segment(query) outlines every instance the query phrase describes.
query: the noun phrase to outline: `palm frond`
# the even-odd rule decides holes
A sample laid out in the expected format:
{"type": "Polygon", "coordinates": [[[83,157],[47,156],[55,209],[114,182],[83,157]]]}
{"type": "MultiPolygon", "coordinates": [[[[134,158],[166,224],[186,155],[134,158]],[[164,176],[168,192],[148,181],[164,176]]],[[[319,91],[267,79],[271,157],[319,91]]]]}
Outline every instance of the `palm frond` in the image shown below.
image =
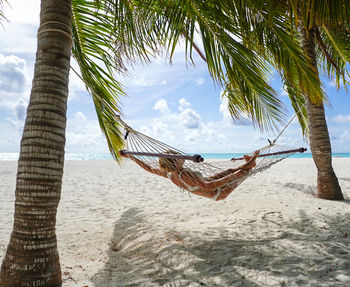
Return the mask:
{"type": "Polygon", "coordinates": [[[246,31],[244,41],[247,46],[261,55],[275,67],[279,71],[283,71],[288,74],[289,82],[295,81],[299,83],[306,94],[311,95],[312,102],[320,102],[325,99],[320,80],[317,73],[307,60],[302,51],[300,35],[295,25],[295,21],[291,18],[290,9],[283,1],[262,1],[259,6],[252,0],[253,4],[249,8],[245,7],[246,18],[249,23],[249,30],[246,31]]]}
{"type": "Polygon", "coordinates": [[[322,41],[327,54],[323,53],[319,54],[320,61],[324,71],[325,71],[330,78],[335,80],[338,88],[340,88],[340,82],[342,81],[344,87],[348,86],[347,69],[347,65],[350,61],[350,25],[339,25],[333,26],[324,25],[321,27],[320,36],[322,41]]]}
{"type": "Polygon", "coordinates": [[[291,102],[293,108],[297,116],[299,124],[302,130],[302,133],[305,139],[307,138],[309,131],[308,125],[307,112],[305,103],[305,99],[303,95],[301,90],[300,90],[297,82],[293,82],[291,83],[288,79],[284,78],[283,80],[285,91],[287,92],[291,102]]]}
{"type": "MultiPolygon", "coordinates": [[[[346,0],[328,1],[330,0],[310,0],[306,1],[302,0],[289,0],[289,3],[292,9],[293,14],[292,16],[298,23],[302,23],[306,30],[310,30],[314,25],[321,26],[324,24],[332,25],[336,25],[340,23],[349,23],[350,17],[350,11],[349,2],[346,0]],[[298,19],[299,15],[300,15],[302,19],[298,19]]],[[[287,4],[288,6],[288,2],[286,1],[287,4]]]]}
{"type": "Polygon", "coordinates": [[[121,84],[114,80],[114,76],[115,72],[124,72],[124,67],[123,62],[115,60],[119,53],[114,46],[111,23],[114,19],[109,16],[103,8],[94,1],[75,0],[73,3],[73,17],[72,21],[73,41],[72,53],[80,68],[81,76],[88,90],[92,96],[100,126],[107,139],[108,146],[114,158],[118,158],[116,151],[123,147],[122,133],[120,125],[113,115],[120,113],[119,102],[119,97],[124,95],[121,84]]]}
{"type": "MultiPolygon", "coordinates": [[[[227,88],[230,93],[240,93],[237,97],[245,98],[245,103],[251,102],[252,106],[257,107],[258,102],[262,103],[265,101],[252,101],[260,97],[269,98],[280,105],[277,95],[267,82],[272,70],[267,62],[243,45],[242,40],[243,36],[236,7],[232,1],[191,1],[187,0],[173,1],[157,0],[159,1],[135,1],[135,9],[142,9],[143,15],[150,14],[149,18],[156,22],[149,26],[158,28],[154,31],[148,30],[151,39],[156,39],[166,47],[170,59],[184,34],[185,45],[187,57],[192,61],[192,55],[195,37],[200,35],[208,69],[215,82],[227,88]]],[[[271,128],[271,121],[283,121],[283,113],[276,110],[272,110],[261,105],[259,110],[249,109],[255,124],[261,128],[271,128]]],[[[241,113],[233,113],[232,117],[238,117],[241,113]]],[[[247,108],[241,112],[246,113],[247,108]]]]}

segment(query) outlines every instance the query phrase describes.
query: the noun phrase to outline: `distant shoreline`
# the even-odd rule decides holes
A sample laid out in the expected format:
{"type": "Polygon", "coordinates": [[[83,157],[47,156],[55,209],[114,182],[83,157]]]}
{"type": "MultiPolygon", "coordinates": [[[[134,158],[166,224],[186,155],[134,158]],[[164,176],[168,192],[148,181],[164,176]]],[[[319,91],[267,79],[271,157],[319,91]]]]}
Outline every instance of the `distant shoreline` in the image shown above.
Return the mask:
{"type": "MultiPolygon", "coordinates": [[[[109,160],[113,159],[112,155],[108,153],[67,153],[64,160],[109,160]]],[[[249,152],[245,153],[198,153],[205,159],[230,159],[234,157],[240,157],[245,154],[249,154],[249,152]]],[[[18,153],[0,153],[0,161],[5,161],[18,160],[18,153]]],[[[312,158],[312,153],[297,153],[289,157],[292,158],[312,158]]],[[[332,156],[334,158],[350,158],[350,152],[345,153],[333,153],[332,156]]],[[[194,155],[191,152],[190,155],[194,155]]]]}

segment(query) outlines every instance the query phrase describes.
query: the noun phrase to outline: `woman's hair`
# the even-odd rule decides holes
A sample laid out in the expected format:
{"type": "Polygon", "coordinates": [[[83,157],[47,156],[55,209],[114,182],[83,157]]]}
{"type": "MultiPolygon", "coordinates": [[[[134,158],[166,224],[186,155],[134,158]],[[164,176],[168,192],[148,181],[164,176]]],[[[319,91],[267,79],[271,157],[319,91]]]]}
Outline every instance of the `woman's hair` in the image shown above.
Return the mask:
{"type": "MultiPolygon", "coordinates": [[[[183,161],[182,159],[170,158],[162,157],[160,158],[159,159],[159,165],[161,169],[163,169],[168,172],[171,172],[177,169],[177,165],[179,161],[183,161]]],[[[163,153],[168,154],[180,154],[179,152],[172,150],[167,150],[163,153]]]]}

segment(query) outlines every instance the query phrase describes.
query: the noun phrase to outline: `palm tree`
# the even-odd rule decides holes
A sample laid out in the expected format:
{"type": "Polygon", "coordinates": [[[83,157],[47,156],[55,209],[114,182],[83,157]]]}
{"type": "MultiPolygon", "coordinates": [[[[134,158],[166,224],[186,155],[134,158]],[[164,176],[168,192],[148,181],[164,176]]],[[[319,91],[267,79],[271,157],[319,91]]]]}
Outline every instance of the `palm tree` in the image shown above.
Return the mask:
{"type": "Polygon", "coordinates": [[[0,286],[61,286],[61,272],[55,231],[56,213],[60,197],[63,172],[65,139],[66,113],[68,90],[68,80],[72,42],[71,31],[71,0],[48,1],[44,0],[41,3],[40,26],[38,33],[37,51],[33,82],[24,130],[22,136],[16,183],[16,194],[14,224],[8,248],[1,267],[0,286]]]}
{"type": "MultiPolygon", "coordinates": [[[[339,80],[343,79],[344,85],[346,85],[346,65],[350,60],[350,43],[348,37],[350,30],[349,20],[350,10],[348,1],[311,1],[307,2],[298,2],[295,9],[296,17],[301,38],[301,46],[305,56],[313,68],[314,75],[318,77],[319,71],[318,67],[322,65],[330,78],[335,76],[339,88],[339,80]]],[[[323,102],[314,102],[308,92],[303,93],[305,99],[309,126],[309,134],[310,146],[315,164],[318,170],[317,183],[318,197],[326,199],[340,200],[344,199],[336,176],[332,167],[331,146],[325,115],[323,102]]]]}
{"type": "MultiPolygon", "coordinates": [[[[325,116],[324,105],[323,103],[316,103],[311,101],[307,93],[303,93],[305,98],[308,121],[310,146],[313,158],[317,168],[317,196],[324,199],[343,200],[344,198],[339,183],[332,166],[332,156],[330,139],[325,116]]],[[[305,28],[305,23],[300,25],[301,41],[302,47],[305,54],[312,65],[313,65],[315,74],[318,74],[318,68],[316,54],[316,41],[315,33],[317,30],[317,25],[310,28],[305,28]]]]}
{"type": "Polygon", "coordinates": [[[317,0],[305,1],[292,0],[288,1],[248,1],[240,9],[245,12],[244,22],[246,27],[244,41],[246,46],[260,54],[267,60],[279,71],[285,88],[288,93],[295,111],[304,111],[297,114],[305,135],[309,134],[309,138],[313,159],[317,168],[317,196],[321,198],[339,200],[343,197],[337,178],[332,167],[331,147],[324,110],[324,102],[328,101],[323,89],[319,74],[321,69],[331,78],[335,78],[339,88],[341,79],[346,86],[346,65],[350,59],[350,42],[348,38],[350,28],[349,23],[350,9],[347,1],[321,1],[317,0]],[[295,51],[301,51],[310,69],[310,73],[306,78],[304,71],[301,67],[304,63],[299,61],[295,56],[295,51]]]}

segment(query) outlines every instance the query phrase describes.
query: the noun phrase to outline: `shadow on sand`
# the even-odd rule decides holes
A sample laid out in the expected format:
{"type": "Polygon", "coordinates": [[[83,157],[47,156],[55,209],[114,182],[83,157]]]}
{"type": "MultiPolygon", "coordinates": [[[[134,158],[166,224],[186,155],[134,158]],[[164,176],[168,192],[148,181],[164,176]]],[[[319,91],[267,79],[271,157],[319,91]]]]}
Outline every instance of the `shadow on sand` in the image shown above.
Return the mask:
{"type": "Polygon", "coordinates": [[[315,195],[316,193],[316,186],[302,184],[292,183],[287,183],[282,185],[284,186],[282,187],[286,187],[292,190],[297,190],[309,195],[315,195]]]}
{"type": "MultiPolygon", "coordinates": [[[[297,190],[302,192],[308,195],[312,195],[315,196],[317,192],[317,189],[315,185],[310,185],[291,183],[287,183],[282,185],[284,187],[286,187],[291,190],[295,191],[297,190]]],[[[338,203],[345,204],[350,204],[350,199],[347,199],[344,194],[345,200],[338,201],[340,202],[338,203]]],[[[344,178],[339,178],[339,180],[350,181],[350,179],[344,178]]]]}
{"type": "Polygon", "coordinates": [[[350,214],[345,214],[343,218],[320,215],[320,220],[324,225],[315,224],[313,219],[302,213],[299,219],[293,222],[285,221],[276,215],[267,213],[269,223],[264,222],[264,218],[259,222],[252,223],[252,229],[267,228],[268,224],[277,228],[275,233],[260,232],[260,238],[246,232],[241,234],[239,228],[234,225],[220,229],[213,228],[202,232],[182,232],[174,229],[170,226],[166,229],[145,219],[141,210],[133,208],[126,211],[116,223],[108,254],[108,260],[103,268],[93,275],[92,280],[96,286],[252,286],[350,286],[350,214]]]}

